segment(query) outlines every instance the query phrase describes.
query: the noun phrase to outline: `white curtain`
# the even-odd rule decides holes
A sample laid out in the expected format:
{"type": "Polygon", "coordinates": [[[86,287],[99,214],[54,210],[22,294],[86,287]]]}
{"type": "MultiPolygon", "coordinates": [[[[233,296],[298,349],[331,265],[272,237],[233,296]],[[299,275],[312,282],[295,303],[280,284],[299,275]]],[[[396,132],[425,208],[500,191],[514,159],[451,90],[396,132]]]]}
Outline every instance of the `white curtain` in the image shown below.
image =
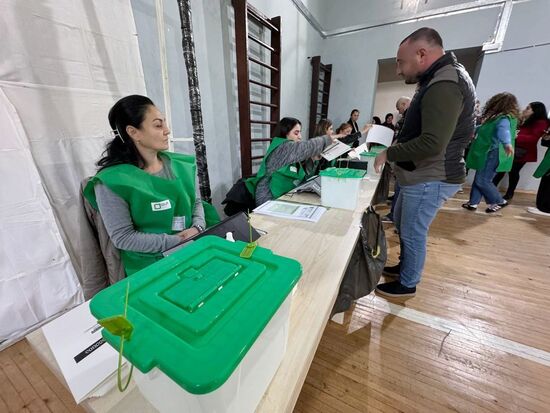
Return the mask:
{"type": "Polygon", "coordinates": [[[0,36],[2,43],[0,50],[0,166],[3,182],[0,186],[0,238],[2,245],[0,256],[0,344],[12,341],[47,318],[82,301],[82,294],[76,278],[80,253],[78,219],[78,193],[80,180],[95,173],[95,164],[104,148],[108,133],[107,112],[117,99],[128,94],[145,94],[145,87],[130,0],[56,0],[28,1],[0,0],[0,36]]]}

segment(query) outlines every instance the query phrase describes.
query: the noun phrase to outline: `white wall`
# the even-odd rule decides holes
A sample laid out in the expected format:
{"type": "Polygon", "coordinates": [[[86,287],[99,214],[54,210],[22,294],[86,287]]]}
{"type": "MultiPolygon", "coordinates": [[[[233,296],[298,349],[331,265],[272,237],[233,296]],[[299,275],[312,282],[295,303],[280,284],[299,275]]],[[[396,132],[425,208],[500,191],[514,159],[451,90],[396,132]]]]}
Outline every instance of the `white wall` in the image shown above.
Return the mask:
{"type": "MultiPolygon", "coordinates": [[[[516,95],[523,109],[530,101],[542,101],[550,109],[550,83],[547,78],[550,71],[550,32],[548,28],[548,16],[550,16],[550,2],[546,0],[534,0],[529,2],[514,4],[510,21],[504,43],[502,52],[485,55],[477,87],[478,96],[482,103],[498,92],[507,91],[516,95]],[[542,45],[538,47],[530,46],[542,45]]],[[[521,178],[518,185],[518,189],[537,190],[540,180],[531,177],[538,163],[528,163],[521,171],[521,178]]],[[[541,161],[546,149],[539,145],[537,161],[541,161]]],[[[506,186],[507,182],[503,180],[502,185],[506,186]]]]}
{"type": "MultiPolygon", "coordinates": [[[[321,54],[323,47],[323,40],[296,8],[290,0],[277,1],[263,0],[249,0],[250,4],[269,17],[281,16],[281,32],[282,40],[281,47],[282,51],[281,62],[281,116],[292,116],[301,120],[306,130],[309,119],[310,90],[311,86],[311,66],[309,58],[321,54]]],[[[323,64],[332,62],[325,62],[322,55],[323,64]]]]}
{"type": "MultiPolygon", "coordinates": [[[[416,85],[408,85],[401,81],[393,81],[389,82],[384,82],[378,83],[375,96],[373,116],[379,116],[383,123],[386,113],[394,113],[394,125],[397,121],[399,116],[395,104],[400,97],[405,96],[412,97],[415,91],[416,85]]],[[[365,119],[359,118],[367,122],[369,119],[365,117],[365,119]]]]}
{"type": "MultiPolygon", "coordinates": [[[[309,57],[320,54],[323,62],[333,66],[329,116],[336,124],[348,120],[350,109],[357,107],[362,111],[360,121],[370,120],[373,114],[380,116],[393,109],[394,100],[401,92],[391,92],[383,86],[375,107],[378,59],[394,58],[400,40],[417,28],[428,25],[437,29],[441,33],[447,50],[479,46],[490,39],[494,31],[500,9],[496,7],[414,22],[381,27],[323,40],[299,12],[290,0],[276,2],[265,0],[250,0],[252,5],[269,17],[282,16],[282,65],[281,116],[294,116],[308,124],[311,72],[309,57]]],[[[203,104],[203,112],[209,168],[214,201],[218,205],[231,185],[240,175],[240,164],[234,43],[231,0],[208,1],[192,0],[194,34],[203,104]]],[[[549,13],[550,2],[543,0],[534,0],[524,3],[515,3],[503,52],[485,56],[478,84],[478,92],[482,100],[505,88],[517,94],[523,106],[531,100],[545,100],[550,93],[544,75],[548,72],[549,46],[513,51],[507,49],[547,42],[550,35],[545,29],[545,20],[549,13]]],[[[166,13],[173,120],[175,136],[191,136],[191,126],[188,106],[187,85],[179,38],[179,18],[174,2],[165,2],[166,13]]],[[[144,0],[133,0],[148,93],[158,102],[162,102],[161,84],[156,35],[156,28],[147,18],[140,24],[139,4],[149,4],[144,0]]],[[[320,13],[320,5],[314,1],[304,1],[321,23],[341,18],[342,9],[331,3],[323,6],[326,13],[320,13]]],[[[535,188],[538,182],[527,179],[531,169],[527,166],[520,187],[535,188]]],[[[192,144],[180,146],[189,152],[193,152],[192,144]]]]}
{"type": "MultiPolygon", "coordinates": [[[[227,191],[240,175],[240,163],[236,77],[236,66],[234,52],[234,29],[231,0],[206,1],[191,0],[195,46],[202,102],[204,129],[210,178],[214,204],[218,209],[227,191]]],[[[268,17],[282,16],[282,60],[281,81],[284,86],[281,92],[281,116],[291,116],[299,118],[306,126],[309,118],[309,108],[311,73],[310,57],[320,54],[323,45],[321,37],[298,11],[290,0],[275,2],[264,0],[251,0],[251,4],[268,17]]],[[[164,1],[172,108],[172,118],[174,137],[192,136],[192,131],[189,110],[186,71],[181,51],[181,38],[179,26],[179,16],[175,1],[164,1]]],[[[145,0],[132,0],[148,94],[159,106],[163,107],[158,45],[153,5],[145,0]]],[[[193,145],[189,144],[175,146],[180,150],[193,153],[193,145]]]]}
{"type": "Polygon", "coordinates": [[[333,78],[331,88],[331,100],[329,108],[329,117],[337,123],[348,119],[350,109],[356,107],[361,110],[362,118],[366,119],[372,116],[377,79],[378,59],[383,59],[395,57],[398,46],[402,39],[418,28],[428,25],[439,31],[447,49],[456,49],[479,46],[489,39],[494,30],[498,15],[498,9],[492,8],[477,11],[437,18],[411,23],[379,27],[343,36],[326,39],[323,53],[329,63],[333,63],[333,78]],[[468,30],[463,29],[468,26],[468,30]]]}

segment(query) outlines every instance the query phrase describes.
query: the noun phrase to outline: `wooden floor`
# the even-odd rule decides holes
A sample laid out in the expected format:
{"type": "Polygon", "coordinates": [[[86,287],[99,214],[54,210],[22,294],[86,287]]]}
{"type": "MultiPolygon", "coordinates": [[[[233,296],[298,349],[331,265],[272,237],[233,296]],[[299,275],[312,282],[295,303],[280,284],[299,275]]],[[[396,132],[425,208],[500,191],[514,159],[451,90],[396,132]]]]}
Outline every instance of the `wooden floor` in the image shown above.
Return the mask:
{"type": "MultiPolygon", "coordinates": [[[[524,207],[534,205],[534,195],[517,194],[513,204],[494,215],[460,209],[461,199],[450,200],[433,223],[430,233],[426,268],[415,298],[397,302],[392,315],[381,305],[384,301],[371,295],[360,300],[346,315],[344,326],[329,321],[296,406],[295,412],[550,412],[550,218],[527,214],[524,207]],[[462,333],[460,328],[446,330],[429,325],[430,320],[444,320],[469,332],[471,336],[462,333]],[[517,342],[523,344],[520,355],[495,347],[503,338],[507,347],[514,350],[517,342]],[[401,308],[414,311],[425,323],[412,321],[399,312],[401,308]],[[530,351],[539,357],[549,356],[546,363],[529,358],[530,351]]],[[[23,340],[0,353],[0,412],[82,412],[68,392],[47,369],[23,340]]],[[[397,263],[397,237],[389,225],[386,233],[390,244],[389,264],[397,263]]]]}
{"type": "MultiPolygon", "coordinates": [[[[423,320],[447,321],[458,328],[447,331],[380,310],[380,303],[386,301],[373,295],[360,299],[353,309],[347,312],[344,325],[329,322],[323,336],[295,409],[298,412],[550,412],[550,219],[526,213],[525,207],[534,205],[534,194],[517,194],[512,204],[495,215],[468,211],[459,206],[465,200],[451,199],[440,212],[430,230],[426,267],[415,297],[405,301],[391,301],[401,308],[416,310],[423,320]],[[530,347],[519,346],[527,355],[514,354],[517,342],[530,347]],[[530,354],[538,355],[543,360],[532,361],[530,354]],[[504,341],[504,350],[497,347],[504,341]]],[[[398,241],[392,226],[387,226],[386,234],[390,243],[389,264],[397,263],[398,241]]]]}
{"type": "Polygon", "coordinates": [[[75,404],[73,397],[70,393],[38,358],[26,340],[23,340],[0,352],[0,412],[51,412],[55,413],[59,412],[84,413],[83,409],[75,404]]]}

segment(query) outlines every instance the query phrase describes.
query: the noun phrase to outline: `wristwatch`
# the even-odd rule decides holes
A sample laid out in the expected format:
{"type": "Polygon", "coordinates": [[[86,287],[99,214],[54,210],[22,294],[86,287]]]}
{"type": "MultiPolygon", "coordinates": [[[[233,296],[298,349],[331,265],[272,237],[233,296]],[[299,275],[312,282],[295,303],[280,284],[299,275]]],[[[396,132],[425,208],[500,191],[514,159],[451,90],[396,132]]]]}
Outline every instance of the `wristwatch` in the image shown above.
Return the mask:
{"type": "Polygon", "coordinates": [[[199,233],[201,233],[206,229],[200,225],[196,224],[192,226],[197,229],[199,233]]]}

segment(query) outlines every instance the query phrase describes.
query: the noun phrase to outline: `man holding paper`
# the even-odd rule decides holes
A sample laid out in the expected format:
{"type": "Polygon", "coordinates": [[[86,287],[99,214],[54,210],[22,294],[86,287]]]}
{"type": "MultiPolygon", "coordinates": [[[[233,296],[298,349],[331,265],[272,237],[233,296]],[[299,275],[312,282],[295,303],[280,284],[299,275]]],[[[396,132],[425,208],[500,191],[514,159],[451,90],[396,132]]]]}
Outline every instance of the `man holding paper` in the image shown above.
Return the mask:
{"type": "Polygon", "coordinates": [[[394,212],[394,222],[400,235],[401,247],[400,263],[393,267],[385,267],[384,275],[399,277],[396,281],[378,285],[376,290],[379,294],[392,297],[404,297],[414,295],[424,267],[427,237],[429,227],[443,203],[457,192],[466,175],[463,157],[464,150],[474,129],[475,90],[470,77],[462,65],[458,63],[453,53],[445,53],[440,35],[432,28],[422,28],[415,31],[401,42],[397,54],[397,73],[405,78],[405,83],[418,85],[417,90],[410,104],[404,125],[395,144],[378,155],[375,160],[375,169],[378,173],[387,160],[396,164],[394,170],[401,189],[394,212]]]}

